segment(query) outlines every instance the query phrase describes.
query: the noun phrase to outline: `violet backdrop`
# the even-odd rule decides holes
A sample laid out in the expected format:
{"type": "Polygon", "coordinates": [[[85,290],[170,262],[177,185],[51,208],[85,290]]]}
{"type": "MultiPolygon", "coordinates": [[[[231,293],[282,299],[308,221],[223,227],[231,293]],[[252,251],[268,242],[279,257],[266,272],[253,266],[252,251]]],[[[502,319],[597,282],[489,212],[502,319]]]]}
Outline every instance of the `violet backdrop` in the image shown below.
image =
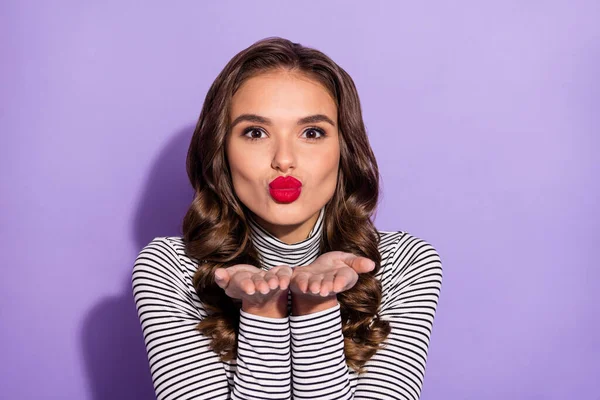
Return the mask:
{"type": "Polygon", "coordinates": [[[155,236],[178,235],[182,217],[192,196],[184,167],[186,150],[207,89],[232,55],[263,37],[280,36],[323,50],[351,74],[358,88],[369,136],[381,169],[383,197],[375,223],[381,230],[405,230],[434,244],[444,265],[444,282],[432,336],[422,399],[600,399],[600,301],[597,296],[599,235],[600,1],[472,1],[456,2],[330,1],[278,2],[4,1],[0,7],[0,102],[0,230],[2,278],[0,282],[0,392],[5,399],[152,399],[153,392],[141,333],[131,294],[131,269],[137,252],[155,236]]]}

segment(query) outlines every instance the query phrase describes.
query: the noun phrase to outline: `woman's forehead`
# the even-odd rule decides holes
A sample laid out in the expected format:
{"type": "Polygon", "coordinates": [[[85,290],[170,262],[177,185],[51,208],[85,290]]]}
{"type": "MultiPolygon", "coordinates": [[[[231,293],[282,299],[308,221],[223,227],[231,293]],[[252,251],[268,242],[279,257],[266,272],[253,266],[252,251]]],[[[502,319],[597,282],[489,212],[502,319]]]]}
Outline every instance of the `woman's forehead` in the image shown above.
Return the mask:
{"type": "Polygon", "coordinates": [[[327,89],[319,82],[305,74],[293,71],[270,71],[248,78],[238,89],[232,99],[230,118],[235,119],[238,115],[247,113],[260,115],[274,120],[279,119],[283,120],[300,118],[316,114],[323,114],[332,119],[336,118],[337,108],[334,100],[327,89]]]}

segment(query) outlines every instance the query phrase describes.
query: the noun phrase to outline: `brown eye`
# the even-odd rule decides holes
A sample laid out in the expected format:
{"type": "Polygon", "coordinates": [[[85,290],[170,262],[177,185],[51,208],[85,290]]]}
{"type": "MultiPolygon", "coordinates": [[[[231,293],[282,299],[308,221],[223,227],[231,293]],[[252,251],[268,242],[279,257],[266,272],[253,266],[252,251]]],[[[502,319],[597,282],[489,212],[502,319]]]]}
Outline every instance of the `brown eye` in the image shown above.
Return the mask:
{"type": "Polygon", "coordinates": [[[324,131],[322,129],[318,128],[310,128],[304,131],[304,133],[305,137],[310,140],[318,140],[322,138],[326,135],[324,131]]]}
{"type": "Polygon", "coordinates": [[[251,140],[254,140],[261,139],[264,132],[264,131],[258,128],[251,127],[244,130],[243,135],[244,136],[251,140]]]}

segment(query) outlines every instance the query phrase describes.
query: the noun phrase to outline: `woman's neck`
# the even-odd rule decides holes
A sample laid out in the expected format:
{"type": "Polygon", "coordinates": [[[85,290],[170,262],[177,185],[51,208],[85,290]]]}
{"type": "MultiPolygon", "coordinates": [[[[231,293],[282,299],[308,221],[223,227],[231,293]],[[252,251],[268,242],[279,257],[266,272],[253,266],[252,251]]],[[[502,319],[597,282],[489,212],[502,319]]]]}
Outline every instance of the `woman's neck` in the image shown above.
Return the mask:
{"type": "Polygon", "coordinates": [[[259,225],[279,240],[287,244],[292,244],[300,242],[309,237],[309,235],[319,217],[320,210],[307,220],[299,224],[293,225],[278,225],[272,224],[255,215],[253,217],[259,225]]]}

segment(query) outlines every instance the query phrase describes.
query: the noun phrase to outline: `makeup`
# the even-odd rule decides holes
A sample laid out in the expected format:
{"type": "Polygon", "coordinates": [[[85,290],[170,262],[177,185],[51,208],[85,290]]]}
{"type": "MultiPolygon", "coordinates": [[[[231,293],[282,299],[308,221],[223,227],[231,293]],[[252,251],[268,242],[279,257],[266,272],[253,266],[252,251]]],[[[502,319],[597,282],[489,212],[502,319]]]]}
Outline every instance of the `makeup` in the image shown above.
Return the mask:
{"type": "Polygon", "coordinates": [[[299,180],[293,177],[289,176],[280,176],[275,179],[269,183],[269,191],[272,198],[278,202],[283,203],[290,203],[296,200],[300,196],[302,184],[299,180]]]}

